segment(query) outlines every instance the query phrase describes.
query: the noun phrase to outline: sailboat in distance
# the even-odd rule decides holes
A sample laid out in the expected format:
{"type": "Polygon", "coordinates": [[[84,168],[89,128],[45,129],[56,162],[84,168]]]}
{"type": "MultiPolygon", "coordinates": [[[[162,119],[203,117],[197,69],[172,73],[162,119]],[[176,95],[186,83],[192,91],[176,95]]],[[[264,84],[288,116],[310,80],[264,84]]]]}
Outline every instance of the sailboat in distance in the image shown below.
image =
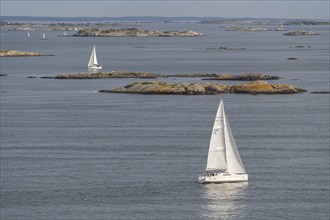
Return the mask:
{"type": "Polygon", "coordinates": [[[42,36],[42,38],[40,39],[44,40],[48,40],[48,38],[47,38],[45,33],[43,33],[42,36]]]}
{"type": "Polygon", "coordinates": [[[238,182],[248,182],[248,175],[245,170],[238,151],[236,145],[224,108],[223,100],[221,100],[217,111],[215,119],[211,137],[209,147],[206,170],[203,176],[199,176],[199,183],[215,183],[238,182]]]}
{"type": "Polygon", "coordinates": [[[91,70],[95,70],[102,69],[102,66],[99,65],[97,59],[95,46],[94,46],[89,60],[88,65],[88,69],[91,70]]]}

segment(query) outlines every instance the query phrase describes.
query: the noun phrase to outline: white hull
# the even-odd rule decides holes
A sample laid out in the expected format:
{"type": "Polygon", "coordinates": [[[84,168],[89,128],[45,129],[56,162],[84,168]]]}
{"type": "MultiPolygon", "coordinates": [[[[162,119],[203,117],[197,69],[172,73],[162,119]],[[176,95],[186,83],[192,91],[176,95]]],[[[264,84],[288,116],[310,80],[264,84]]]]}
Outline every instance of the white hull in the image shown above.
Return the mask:
{"type": "Polygon", "coordinates": [[[103,68],[100,66],[88,66],[88,69],[91,70],[98,70],[103,68]]]}
{"type": "Polygon", "coordinates": [[[199,177],[199,183],[205,184],[210,183],[225,183],[242,182],[247,182],[248,180],[248,174],[241,174],[223,173],[216,173],[213,175],[207,175],[199,177]]]}

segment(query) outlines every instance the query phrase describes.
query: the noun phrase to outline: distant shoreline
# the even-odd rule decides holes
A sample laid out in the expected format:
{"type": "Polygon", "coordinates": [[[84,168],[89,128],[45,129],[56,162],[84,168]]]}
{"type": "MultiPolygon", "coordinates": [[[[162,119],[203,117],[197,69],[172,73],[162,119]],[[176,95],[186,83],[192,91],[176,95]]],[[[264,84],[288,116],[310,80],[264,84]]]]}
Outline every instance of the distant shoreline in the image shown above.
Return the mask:
{"type": "MultiPolygon", "coordinates": [[[[167,22],[176,21],[231,21],[235,20],[237,21],[241,20],[242,21],[246,20],[257,21],[284,21],[298,22],[307,21],[316,21],[327,22],[329,23],[328,19],[318,18],[309,19],[293,18],[265,18],[243,17],[231,18],[207,16],[147,16],[133,16],[111,17],[82,17],[78,16],[70,17],[32,16],[9,16],[3,15],[5,16],[1,16],[2,21],[29,21],[33,22],[48,21],[87,21],[85,22],[109,21],[109,20],[118,22],[123,21],[138,21],[142,22],[149,21],[163,21],[167,22]]],[[[304,23],[307,25],[310,23],[304,23]]],[[[311,22],[310,25],[314,25],[311,22]]]]}

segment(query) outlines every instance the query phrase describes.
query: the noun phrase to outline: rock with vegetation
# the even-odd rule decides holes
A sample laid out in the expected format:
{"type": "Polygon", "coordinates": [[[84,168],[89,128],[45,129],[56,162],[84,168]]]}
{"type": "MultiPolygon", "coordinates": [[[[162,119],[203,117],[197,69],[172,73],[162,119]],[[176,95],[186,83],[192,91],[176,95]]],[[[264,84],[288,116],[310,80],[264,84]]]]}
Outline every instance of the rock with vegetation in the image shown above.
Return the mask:
{"type": "Polygon", "coordinates": [[[143,30],[135,28],[110,29],[90,28],[86,28],[88,29],[83,29],[78,31],[77,34],[76,34],[72,36],[83,37],[189,37],[200,36],[204,36],[205,34],[197,32],[191,30],[179,32],[180,31],[166,31],[164,32],[147,30],[143,30]]]}
{"type": "Polygon", "coordinates": [[[270,84],[264,81],[254,81],[256,82],[251,82],[246,84],[242,84],[236,85],[231,86],[231,92],[236,93],[261,94],[293,94],[297,93],[306,92],[306,90],[300,88],[293,85],[285,84],[270,84]]]}
{"type": "Polygon", "coordinates": [[[227,74],[221,75],[217,75],[210,78],[206,78],[202,80],[220,80],[237,81],[247,81],[266,80],[276,80],[280,78],[277,76],[273,76],[260,73],[246,73],[248,74],[234,75],[227,74]]]}
{"type": "Polygon", "coordinates": [[[19,57],[36,56],[54,56],[52,55],[48,55],[35,52],[28,52],[12,50],[1,50],[0,53],[0,57],[19,57]]]}
{"type": "Polygon", "coordinates": [[[299,31],[294,31],[285,33],[282,35],[289,36],[307,36],[320,35],[320,34],[310,31],[303,31],[297,30],[299,31]]]}
{"type": "Polygon", "coordinates": [[[127,72],[114,71],[110,72],[106,72],[90,73],[67,74],[60,74],[54,77],[56,79],[91,79],[110,78],[156,78],[163,75],[158,74],[143,72],[127,72]]]}
{"type": "Polygon", "coordinates": [[[122,93],[150,94],[162,94],[183,95],[196,95],[215,94],[229,92],[229,87],[225,85],[212,84],[206,83],[177,83],[155,82],[135,82],[130,84],[129,84],[124,87],[111,90],[100,90],[99,92],[122,93]]]}
{"type": "Polygon", "coordinates": [[[203,95],[225,93],[237,93],[260,94],[292,94],[296,93],[305,92],[305,90],[299,88],[293,85],[281,84],[269,84],[263,81],[257,81],[246,84],[234,85],[228,85],[205,83],[177,83],[155,82],[136,82],[129,84],[124,87],[111,90],[103,89],[98,92],[115,93],[121,93],[144,94],[152,94],[193,95],[203,95]]]}

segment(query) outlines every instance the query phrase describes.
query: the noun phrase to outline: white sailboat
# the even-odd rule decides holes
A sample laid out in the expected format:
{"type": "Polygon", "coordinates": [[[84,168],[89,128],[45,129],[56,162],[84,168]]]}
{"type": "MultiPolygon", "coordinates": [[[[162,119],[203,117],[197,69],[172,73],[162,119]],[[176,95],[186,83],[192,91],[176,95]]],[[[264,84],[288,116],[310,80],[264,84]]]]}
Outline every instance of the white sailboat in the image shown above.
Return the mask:
{"type": "Polygon", "coordinates": [[[97,59],[96,54],[96,50],[94,45],[89,61],[88,64],[88,68],[91,70],[95,70],[102,69],[102,66],[99,65],[97,59]]]}
{"type": "Polygon", "coordinates": [[[206,170],[204,175],[199,177],[199,183],[214,183],[237,182],[248,182],[248,175],[245,170],[238,151],[236,145],[224,108],[223,100],[221,100],[216,115],[212,133],[209,148],[206,170]]]}
{"type": "Polygon", "coordinates": [[[281,22],[280,25],[280,27],[275,29],[275,31],[285,31],[283,24],[283,22],[281,22]]]}
{"type": "Polygon", "coordinates": [[[29,30],[27,33],[27,37],[31,37],[29,30]]]}
{"type": "Polygon", "coordinates": [[[47,40],[45,32],[44,34],[43,32],[41,40],[42,39],[43,40],[47,40]]]}

